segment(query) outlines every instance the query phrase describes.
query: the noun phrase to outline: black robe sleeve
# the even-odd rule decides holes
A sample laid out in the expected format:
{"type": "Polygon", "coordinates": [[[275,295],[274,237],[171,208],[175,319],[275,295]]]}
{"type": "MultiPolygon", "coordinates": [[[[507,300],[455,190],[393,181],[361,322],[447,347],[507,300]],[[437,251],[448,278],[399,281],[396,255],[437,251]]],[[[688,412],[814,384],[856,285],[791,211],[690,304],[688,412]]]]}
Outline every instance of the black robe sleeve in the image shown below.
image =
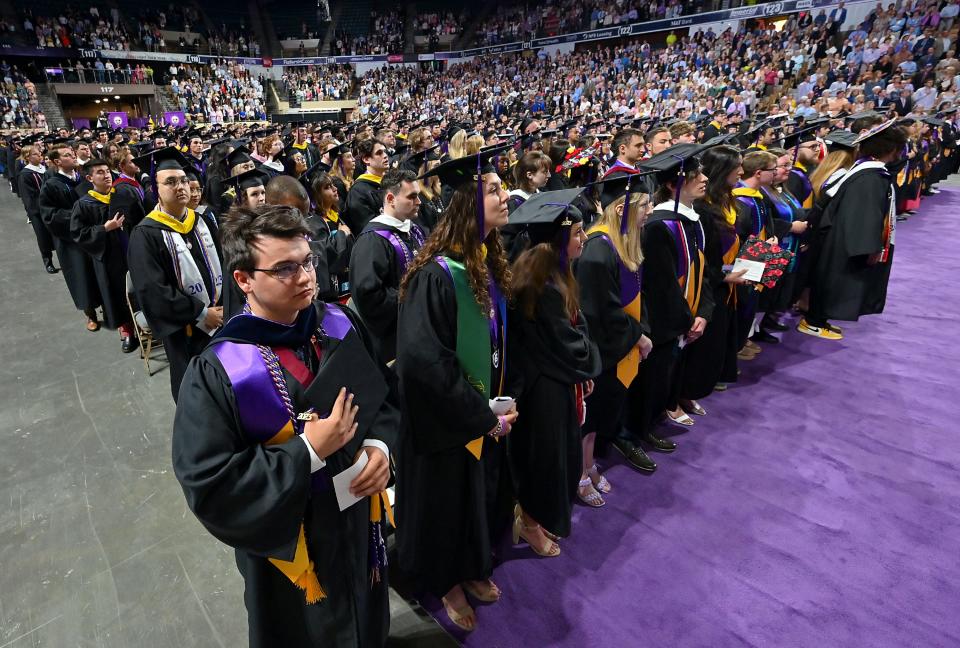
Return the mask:
{"type": "Polygon", "coordinates": [[[620,297],[620,271],[618,262],[607,242],[596,236],[586,242],[582,255],[576,262],[575,271],[581,294],[581,309],[586,319],[592,338],[597,343],[603,370],[613,368],[637,343],[642,335],[649,334],[649,327],[642,321],[638,322],[624,312],[620,297]]]}
{"type": "Polygon", "coordinates": [[[232,547],[257,555],[292,559],[310,492],[310,462],[308,450],[302,439],[294,438],[282,444],[267,446],[250,442],[242,432],[234,394],[227,376],[212,352],[208,350],[189,365],[182,383],[173,429],[172,452],[174,472],[184,491],[189,508],[215,537],[232,547]]]}
{"type": "Polygon", "coordinates": [[[39,203],[40,184],[38,175],[25,169],[21,171],[17,179],[19,187],[19,196],[24,205],[27,216],[31,221],[36,218],[42,222],[39,203]]]}
{"type": "Polygon", "coordinates": [[[377,216],[380,212],[382,205],[381,191],[372,183],[360,180],[356,182],[351,188],[347,196],[346,208],[341,217],[354,234],[361,232],[370,220],[377,216]]]}
{"type": "Polygon", "coordinates": [[[373,335],[378,338],[392,336],[396,328],[398,309],[398,290],[396,278],[396,253],[390,243],[377,234],[369,232],[358,237],[353,248],[350,261],[351,281],[351,294],[358,311],[373,335]]]}
{"type": "Polygon", "coordinates": [[[111,198],[110,204],[111,216],[119,212],[125,218],[124,227],[125,231],[132,231],[134,227],[142,221],[145,216],[144,205],[139,196],[135,188],[125,183],[118,183],[111,198]]]}
{"type": "Polygon", "coordinates": [[[72,240],[91,256],[99,260],[103,260],[107,249],[109,232],[104,227],[106,212],[108,206],[101,203],[80,199],[74,205],[71,213],[70,228],[70,233],[72,240]]]}
{"type": "Polygon", "coordinates": [[[677,263],[674,239],[663,222],[650,222],[645,227],[643,233],[644,267],[643,282],[644,306],[648,311],[651,330],[651,338],[655,345],[680,337],[688,332],[693,322],[693,316],[677,280],[676,269],[677,263]]]}
{"type": "Polygon", "coordinates": [[[432,261],[416,273],[410,281],[399,315],[397,368],[409,422],[409,431],[417,452],[426,454],[456,449],[487,433],[497,425],[497,418],[490,409],[488,399],[467,381],[456,355],[457,333],[457,303],[455,289],[451,279],[439,265],[432,261]]]}
{"type": "Polygon", "coordinates": [[[173,276],[173,263],[159,229],[142,225],[135,228],[130,237],[128,247],[128,262],[131,279],[140,306],[158,337],[163,338],[196,322],[205,305],[198,299],[183,292],[173,276]]]}
{"type": "Polygon", "coordinates": [[[62,240],[72,241],[70,226],[73,205],[76,200],[73,190],[64,183],[53,179],[47,179],[42,186],[38,200],[41,218],[51,234],[62,240]]]}
{"type": "Polygon", "coordinates": [[[596,377],[601,371],[600,353],[596,343],[591,340],[586,319],[580,313],[575,325],[568,316],[562,294],[553,286],[547,285],[537,302],[534,320],[524,320],[517,355],[526,354],[536,367],[538,372],[564,384],[575,384],[596,377]]]}
{"type": "Polygon", "coordinates": [[[842,239],[845,243],[845,254],[850,258],[870,255],[882,251],[884,246],[883,229],[889,206],[889,192],[890,182],[885,176],[876,173],[859,173],[848,181],[848,186],[842,188],[842,192],[835,201],[834,211],[842,215],[834,225],[842,229],[842,239]]]}

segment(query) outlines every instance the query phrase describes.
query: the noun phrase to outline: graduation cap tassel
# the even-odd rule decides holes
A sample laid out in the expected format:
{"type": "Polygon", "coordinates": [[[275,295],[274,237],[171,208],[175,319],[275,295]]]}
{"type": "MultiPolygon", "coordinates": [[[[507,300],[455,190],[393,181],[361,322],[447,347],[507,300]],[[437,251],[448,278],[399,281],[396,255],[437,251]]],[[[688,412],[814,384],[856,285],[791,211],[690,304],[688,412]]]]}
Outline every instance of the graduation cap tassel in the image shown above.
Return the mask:
{"type": "Polygon", "coordinates": [[[631,202],[631,193],[633,176],[628,179],[625,194],[625,200],[621,216],[620,231],[621,235],[626,235],[628,229],[629,217],[631,202]]]}
{"type": "Polygon", "coordinates": [[[681,191],[684,181],[685,176],[684,173],[684,167],[685,161],[681,158],[679,172],[677,178],[675,194],[674,215],[678,212],[681,191]]]}
{"type": "Polygon", "coordinates": [[[481,157],[478,153],[476,170],[477,176],[477,218],[478,232],[481,243],[485,240],[484,232],[484,220],[485,222],[482,172],[482,166],[481,157]]]}

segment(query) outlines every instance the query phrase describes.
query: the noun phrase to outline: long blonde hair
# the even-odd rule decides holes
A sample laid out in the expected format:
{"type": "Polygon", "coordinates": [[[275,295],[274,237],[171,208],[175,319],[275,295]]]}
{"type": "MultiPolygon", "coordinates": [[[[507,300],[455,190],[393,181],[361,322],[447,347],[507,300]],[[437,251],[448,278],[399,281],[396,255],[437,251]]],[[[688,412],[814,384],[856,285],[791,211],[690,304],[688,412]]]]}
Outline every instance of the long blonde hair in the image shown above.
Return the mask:
{"type": "Polygon", "coordinates": [[[469,156],[478,154],[480,150],[484,145],[484,140],[481,134],[475,134],[470,136],[466,139],[465,148],[466,155],[469,156]]]}
{"type": "Polygon", "coordinates": [[[607,234],[623,264],[631,271],[636,271],[642,263],[643,257],[641,245],[642,219],[645,215],[650,200],[649,196],[641,192],[631,193],[630,206],[628,216],[627,233],[621,233],[622,215],[617,211],[625,204],[625,196],[621,196],[607,206],[600,217],[589,230],[588,235],[601,228],[607,234]],[[641,207],[642,202],[647,203],[641,207]]]}
{"type": "Polygon", "coordinates": [[[810,180],[812,187],[815,200],[821,197],[823,186],[832,175],[837,171],[841,169],[848,169],[853,165],[854,159],[854,151],[847,149],[837,149],[830,152],[818,166],[810,176],[810,180]]]}
{"type": "Polygon", "coordinates": [[[449,141],[447,153],[451,159],[459,159],[466,156],[466,147],[467,133],[463,130],[458,130],[449,141]]]}

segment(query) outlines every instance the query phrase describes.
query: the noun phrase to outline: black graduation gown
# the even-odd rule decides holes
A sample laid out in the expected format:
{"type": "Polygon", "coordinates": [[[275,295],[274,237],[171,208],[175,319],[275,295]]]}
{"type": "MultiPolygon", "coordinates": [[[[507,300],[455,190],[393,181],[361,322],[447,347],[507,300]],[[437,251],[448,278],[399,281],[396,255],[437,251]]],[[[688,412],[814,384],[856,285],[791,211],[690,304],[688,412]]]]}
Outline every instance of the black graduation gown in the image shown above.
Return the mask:
{"type": "MultiPolygon", "coordinates": [[[[370,504],[365,499],[341,513],[333,491],[311,492],[310,458],[305,443],[297,437],[278,445],[265,446],[250,441],[242,429],[235,392],[212,346],[191,361],[184,379],[173,428],[173,466],[190,508],[212,535],[235,549],[236,563],[245,583],[244,598],[248,613],[250,648],[312,648],[316,646],[383,646],[390,626],[387,581],[371,586],[368,553],[370,504]],[[305,604],[304,592],[293,585],[265,556],[292,559],[302,521],[310,557],[327,598],[315,604],[305,604]]],[[[400,420],[393,388],[363,437],[358,433],[346,446],[326,459],[328,475],[335,475],[350,466],[364,439],[378,439],[393,450],[400,420]]],[[[309,408],[304,387],[285,369],[281,369],[295,413],[309,408]]],[[[324,361],[334,353],[340,342],[321,339],[324,361]]],[[[360,323],[350,317],[369,354],[371,348],[360,323]]]]}
{"type": "Polygon", "coordinates": [[[711,291],[714,306],[704,333],[701,338],[684,348],[683,371],[680,393],[683,398],[696,400],[708,396],[718,382],[736,382],[737,362],[737,338],[735,301],[733,286],[724,282],[723,259],[725,241],[730,241],[735,234],[735,228],[728,224],[721,211],[704,201],[698,201],[694,207],[701,216],[705,237],[705,262],[703,291],[711,291]]]}
{"type": "Polygon", "coordinates": [[[125,181],[116,183],[110,200],[111,216],[119,212],[124,216],[124,231],[131,232],[142,221],[146,215],[148,207],[153,208],[145,203],[146,193],[142,199],[140,194],[134,186],[125,181]]]}
{"type": "Polygon", "coordinates": [[[350,271],[351,294],[354,305],[375,341],[381,360],[385,363],[395,359],[397,352],[397,327],[399,286],[404,272],[397,252],[391,243],[376,233],[376,230],[387,230],[393,233],[403,242],[410,254],[407,267],[420,246],[415,238],[383,223],[370,223],[361,232],[354,244],[349,263],[350,271]]]}
{"type": "Polygon", "coordinates": [[[348,192],[344,181],[340,178],[336,176],[330,176],[331,181],[338,191],[338,201],[337,214],[344,214],[346,210],[346,203],[348,192]]]}
{"type": "Polygon", "coordinates": [[[123,240],[126,235],[119,229],[107,232],[102,225],[113,216],[109,206],[88,195],[82,197],[74,204],[71,215],[70,226],[71,237],[93,260],[93,269],[102,299],[104,323],[107,328],[114,329],[131,321],[131,316],[126,299],[126,283],[127,263],[123,240]]]}
{"type": "MultiPolygon", "coordinates": [[[[639,372],[629,389],[629,413],[627,426],[636,439],[643,439],[655,421],[668,407],[672,409],[678,396],[682,367],[679,363],[678,339],[688,332],[693,323],[695,314],[691,312],[677,278],[677,253],[674,238],[662,221],[678,218],[672,211],[659,210],[652,213],[644,227],[642,244],[644,257],[643,285],[644,307],[648,313],[653,349],[640,366],[639,372]]],[[[683,217],[679,218],[689,241],[699,239],[699,228],[697,224],[683,217]]],[[[693,257],[688,271],[692,280],[699,272],[699,258],[693,257]]],[[[712,295],[701,293],[701,308],[706,309],[705,298],[712,305],[712,295]]],[[[699,317],[707,314],[698,312],[699,317]]]]}
{"type": "Polygon", "coordinates": [[[312,232],[311,250],[318,259],[318,265],[316,271],[318,290],[318,298],[326,302],[336,301],[344,292],[349,290],[347,270],[354,241],[353,235],[348,236],[340,232],[323,217],[316,214],[310,214],[306,221],[312,232]]]}
{"type": "Polygon", "coordinates": [[[44,224],[53,236],[64,279],[76,308],[87,313],[102,305],[103,301],[94,271],[93,260],[72,238],[70,229],[72,209],[79,197],[75,190],[78,182],[68,178],[61,173],[55,172],[48,175],[42,186],[38,200],[40,214],[44,224]]]}
{"type": "MultiPolygon", "coordinates": [[[[183,377],[190,359],[200,353],[210,340],[210,336],[196,326],[196,322],[206,304],[183,290],[177,279],[173,261],[163,237],[166,226],[152,219],[144,219],[131,233],[127,256],[132,284],[139,304],[156,337],[162,339],[170,368],[170,380],[172,395],[176,402],[183,377]]],[[[199,238],[195,228],[188,238],[192,246],[190,252],[200,272],[208,295],[214,295],[213,277],[207,272],[199,238]]],[[[217,255],[222,259],[222,253],[215,230],[211,230],[217,255]]]]}
{"type": "Polygon", "coordinates": [[[34,231],[38,246],[42,259],[51,260],[54,248],[54,241],[50,232],[44,224],[40,212],[39,197],[45,174],[25,168],[19,174],[17,178],[19,189],[19,196],[24,205],[27,216],[34,231]]]}
{"type": "Polygon", "coordinates": [[[587,400],[586,421],[583,426],[584,433],[596,432],[601,439],[611,442],[619,432],[627,391],[616,375],[617,365],[637,343],[642,335],[649,335],[649,325],[646,319],[646,307],[641,307],[641,322],[624,312],[620,294],[620,265],[614,249],[599,235],[595,234],[589,237],[574,268],[580,290],[581,310],[586,320],[591,337],[597,345],[601,362],[601,372],[595,379],[594,391],[587,400]]]}
{"type": "Polygon", "coordinates": [[[379,184],[364,178],[358,178],[353,184],[347,195],[345,211],[341,213],[341,217],[354,234],[361,232],[370,220],[375,217],[381,212],[383,199],[379,184]]]}
{"type": "Polygon", "coordinates": [[[444,205],[440,196],[436,196],[429,198],[423,193],[420,194],[421,204],[417,220],[427,235],[435,228],[441,217],[444,209],[444,205]]]}
{"type": "Polygon", "coordinates": [[[862,315],[881,313],[884,309],[894,247],[890,246],[890,257],[885,263],[867,264],[868,255],[882,251],[884,223],[888,212],[892,183],[889,174],[878,169],[864,169],[847,179],[826,207],[823,215],[822,226],[828,227],[815,271],[815,282],[811,292],[811,315],[831,319],[855,321],[862,315]]]}
{"type": "Polygon", "coordinates": [[[399,313],[397,367],[407,424],[398,456],[397,482],[397,548],[401,569],[418,577],[418,585],[439,598],[462,581],[487,579],[492,573],[490,530],[491,522],[487,504],[491,468],[495,468],[504,444],[485,435],[497,425],[497,418],[489,407],[488,399],[467,381],[456,355],[457,325],[457,303],[455,289],[445,270],[432,260],[412,277],[399,313]],[[464,445],[483,436],[481,459],[477,461],[464,445]]]}
{"type": "Polygon", "coordinates": [[[517,401],[518,411],[522,413],[507,439],[507,448],[519,502],[524,511],[550,532],[564,537],[569,535],[572,504],[582,471],[581,431],[574,386],[598,375],[601,369],[600,352],[588,333],[587,320],[578,312],[576,325],[571,323],[561,293],[548,283],[538,301],[533,319],[527,319],[518,311],[511,311],[511,334],[517,350],[513,366],[522,373],[522,390],[517,401]]]}

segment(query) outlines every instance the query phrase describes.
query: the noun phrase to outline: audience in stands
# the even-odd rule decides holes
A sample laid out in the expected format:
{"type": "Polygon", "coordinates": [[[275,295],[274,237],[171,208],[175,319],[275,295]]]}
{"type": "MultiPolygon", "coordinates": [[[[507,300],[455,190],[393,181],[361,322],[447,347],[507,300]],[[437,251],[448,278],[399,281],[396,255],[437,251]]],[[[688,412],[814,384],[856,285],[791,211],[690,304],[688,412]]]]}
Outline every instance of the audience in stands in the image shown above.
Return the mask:
{"type": "Polygon", "coordinates": [[[181,65],[171,69],[170,87],[180,110],[193,117],[197,121],[213,123],[226,123],[238,121],[266,120],[266,109],[262,79],[253,77],[242,64],[228,60],[220,63],[203,66],[181,65]]]}
{"type": "Polygon", "coordinates": [[[349,34],[339,29],[331,46],[332,55],[396,54],[403,53],[405,45],[404,36],[405,29],[404,22],[404,15],[402,11],[383,13],[371,11],[369,30],[367,34],[349,34]]]}
{"type": "Polygon", "coordinates": [[[340,100],[348,98],[353,80],[353,71],[351,65],[324,65],[326,66],[285,67],[281,80],[281,86],[288,96],[300,102],[307,101],[340,100]]]}
{"type": "Polygon", "coordinates": [[[0,90],[0,118],[3,128],[42,128],[46,126],[46,118],[40,109],[34,83],[18,70],[16,66],[11,66],[3,60],[0,64],[0,72],[3,78],[3,84],[0,90]]]}

